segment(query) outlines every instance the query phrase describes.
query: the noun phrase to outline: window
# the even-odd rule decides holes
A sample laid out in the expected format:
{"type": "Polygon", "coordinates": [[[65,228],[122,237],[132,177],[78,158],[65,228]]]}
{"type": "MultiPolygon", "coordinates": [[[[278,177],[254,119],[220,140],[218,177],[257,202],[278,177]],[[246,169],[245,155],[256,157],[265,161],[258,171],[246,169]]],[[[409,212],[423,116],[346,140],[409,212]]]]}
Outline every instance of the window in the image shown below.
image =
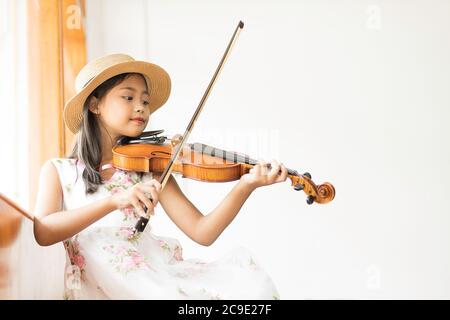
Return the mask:
{"type": "Polygon", "coordinates": [[[0,0],[0,117],[0,134],[2,141],[2,154],[1,158],[2,178],[0,182],[0,191],[18,203],[24,208],[28,208],[29,191],[28,184],[28,126],[29,122],[28,109],[27,42],[27,13],[26,0],[0,0]]]}

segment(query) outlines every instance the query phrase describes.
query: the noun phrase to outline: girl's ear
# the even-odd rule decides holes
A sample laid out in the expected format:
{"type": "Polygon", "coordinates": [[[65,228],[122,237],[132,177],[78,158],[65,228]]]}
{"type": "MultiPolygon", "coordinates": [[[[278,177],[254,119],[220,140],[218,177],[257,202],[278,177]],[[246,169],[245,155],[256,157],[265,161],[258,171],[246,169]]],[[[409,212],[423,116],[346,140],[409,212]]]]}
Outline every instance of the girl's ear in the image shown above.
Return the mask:
{"type": "Polygon", "coordinates": [[[99,114],[98,105],[98,99],[94,96],[90,98],[89,103],[89,110],[95,114],[99,114]]]}

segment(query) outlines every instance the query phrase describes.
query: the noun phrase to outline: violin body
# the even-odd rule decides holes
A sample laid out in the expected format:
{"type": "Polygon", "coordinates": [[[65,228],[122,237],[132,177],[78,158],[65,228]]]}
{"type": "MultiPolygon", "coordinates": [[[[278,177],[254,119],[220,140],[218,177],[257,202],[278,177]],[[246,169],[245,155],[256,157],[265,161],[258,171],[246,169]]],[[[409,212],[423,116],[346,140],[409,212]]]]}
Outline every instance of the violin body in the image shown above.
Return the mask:
{"type": "MultiPolygon", "coordinates": [[[[176,161],[173,167],[173,172],[181,174],[183,178],[187,178],[205,182],[228,182],[238,180],[243,175],[249,172],[253,166],[240,163],[235,163],[219,157],[194,151],[190,148],[194,145],[186,144],[182,152],[176,161]]],[[[170,162],[173,150],[173,145],[169,143],[165,143],[161,145],[155,144],[134,144],[123,146],[116,146],[113,150],[113,165],[117,168],[128,171],[151,172],[162,173],[170,162]]]]}

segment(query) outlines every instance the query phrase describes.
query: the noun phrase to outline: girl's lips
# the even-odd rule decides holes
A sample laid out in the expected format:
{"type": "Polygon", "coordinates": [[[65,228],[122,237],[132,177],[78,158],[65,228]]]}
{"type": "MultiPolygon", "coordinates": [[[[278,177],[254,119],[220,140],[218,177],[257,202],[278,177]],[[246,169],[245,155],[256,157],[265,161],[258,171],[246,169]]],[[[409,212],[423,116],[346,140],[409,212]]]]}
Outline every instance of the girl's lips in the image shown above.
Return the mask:
{"type": "Polygon", "coordinates": [[[144,124],[144,121],[143,120],[133,119],[131,121],[135,122],[135,123],[140,125],[144,124]]]}

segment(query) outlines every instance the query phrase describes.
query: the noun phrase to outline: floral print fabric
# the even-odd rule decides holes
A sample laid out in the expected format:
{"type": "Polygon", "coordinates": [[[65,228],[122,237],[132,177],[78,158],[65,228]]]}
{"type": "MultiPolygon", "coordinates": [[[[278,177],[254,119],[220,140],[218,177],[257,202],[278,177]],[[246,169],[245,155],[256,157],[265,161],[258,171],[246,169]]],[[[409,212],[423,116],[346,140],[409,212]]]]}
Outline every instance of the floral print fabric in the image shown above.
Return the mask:
{"type": "MultiPolygon", "coordinates": [[[[91,225],[75,236],[63,242],[66,251],[67,263],[65,273],[65,299],[279,299],[279,294],[271,279],[247,249],[240,247],[229,252],[220,259],[212,262],[206,262],[199,259],[186,259],[183,255],[183,250],[179,241],[173,238],[156,235],[149,224],[143,233],[134,234],[133,229],[139,217],[133,208],[113,211],[91,225]]],[[[142,180],[137,173],[117,170],[110,179],[106,180],[96,193],[85,196],[82,174],[84,167],[78,160],[57,158],[51,160],[57,169],[63,191],[63,210],[71,210],[123,191],[137,183],[152,178],[151,173],[144,174],[142,180]]]]}

